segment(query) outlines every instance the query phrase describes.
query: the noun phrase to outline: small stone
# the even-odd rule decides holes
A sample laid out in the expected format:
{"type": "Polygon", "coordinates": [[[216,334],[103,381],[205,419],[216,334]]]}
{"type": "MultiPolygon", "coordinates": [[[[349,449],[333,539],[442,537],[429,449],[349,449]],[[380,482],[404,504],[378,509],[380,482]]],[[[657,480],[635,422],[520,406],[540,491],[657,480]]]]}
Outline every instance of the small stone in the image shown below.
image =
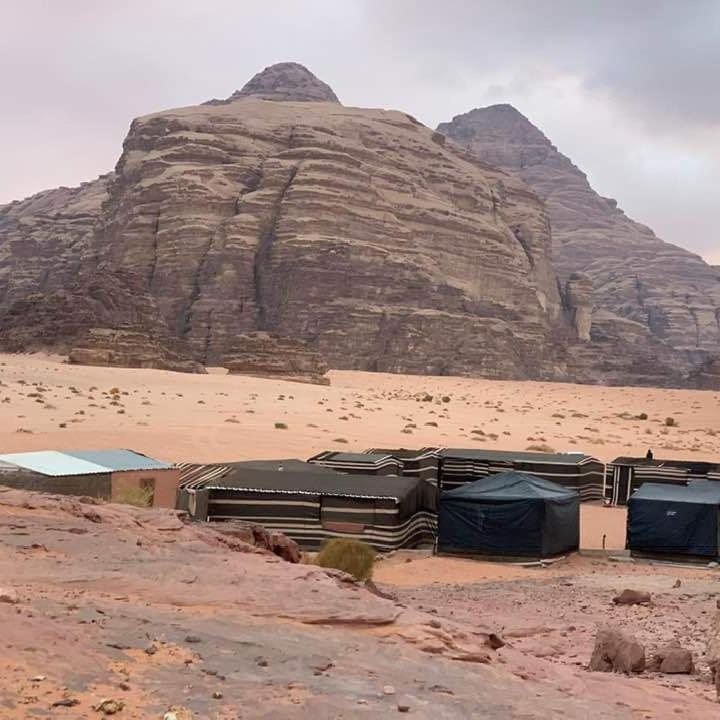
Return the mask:
{"type": "Polygon", "coordinates": [[[71,707],[75,706],[79,704],[78,700],[74,698],[63,698],[52,703],[52,707],[71,707]]]}
{"type": "Polygon", "coordinates": [[[392,695],[394,695],[396,691],[394,687],[391,685],[385,685],[383,688],[383,694],[387,696],[392,695]]]}
{"type": "Polygon", "coordinates": [[[18,604],[20,601],[18,596],[15,590],[7,588],[5,589],[0,588],[0,603],[14,604],[18,604]]]}
{"type": "Polygon", "coordinates": [[[201,643],[202,639],[198,636],[194,635],[187,635],[185,638],[185,642],[189,643],[190,644],[194,644],[201,643]]]}
{"type": "Polygon", "coordinates": [[[266,667],[268,666],[268,662],[267,660],[263,658],[259,658],[257,661],[257,665],[261,667],[266,667]]]}
{"type": "Polygon", "coordinates": [[[218,691],[214,691],[212,695],[213,699],[222,699],[223,697],[223,693],[218,691]]]}
{"type": "Polygon", "coordinates": [[[649,592],[625,589],[620,594],[613,598],[613,603],[625,605],[648,604],[651,602],[651,596],[649,592]]]}
{"type": "Polygon", "coordinates": [[[144,652],[148,655],[152,655],[156,654],[157,650],[157,647],[153,644],[149,644],[144,650],[144,652]]]}
{"type": "Polygon", "coordinates": [[[403,713],[408,713],[410,710],[410,706],[406,704],[398,704],[397,707],[398,712],[403,713]]]}
{"type": "Polygon", "coordinates": [[[120,712],[124,707],[124,702],[111,699],[105,699],[92,708],[96,711],[101,712],[105,715],[113,715],[120,712]]]}

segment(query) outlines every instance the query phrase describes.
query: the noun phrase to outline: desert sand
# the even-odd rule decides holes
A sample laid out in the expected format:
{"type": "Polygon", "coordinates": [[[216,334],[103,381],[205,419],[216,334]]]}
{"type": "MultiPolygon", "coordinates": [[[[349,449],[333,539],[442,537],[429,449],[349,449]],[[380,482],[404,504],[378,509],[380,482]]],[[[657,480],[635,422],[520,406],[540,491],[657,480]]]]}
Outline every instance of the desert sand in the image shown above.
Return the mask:
{"type": "Polygon", "coordinates": [[[5,452],[45,449],[127,447],[170,461],[225,461],[279,457],[305,457],[322,450],[362,450],[372,446],[449,446],[523,450],[531,447],[587,452],[606,462],[619,455],[643,454],[651,447],[657,456],[716,460],[720,455],[720,393],[711,391],[671,390],[398,375],[340,371],[330,372],[330,387],[215,373],[194,375],[155,370],[75,366],[63,363],[61,358],[38,355],[0,355],[0,448],[5,452]],[[108,390],[119,387],[122,400],[113,401],[108,390]],[[676,428],[664,425],[669,416],[677,422],[676,428]],[[431,394],[430,403],[418,400],[431,394]],[[647,420],[635,419],[645,412],[647,420]]]}
{"type": "MultiPolygon", "coordinates": [[[[659,456],[716,460],[720,455],[720,392],[671,390],[397,375],[339,371],[330,372],[331,386],[320,386],[211,372],[202,376],[155,370],[88,367],[66,364],[62,358],[43,355],[0,355],[0,451],[7,453],[39,449],[130,448],[170,462],[206,462],[289,457],[305,458],[324,449],[360,451],[373,446],[445,446],[505,449],[551,448],[560,451],[582,451],[607,461],[621,454],[644,454],[649,447],[659,456]],[[121,400],[113,400],[109,391],[119,387],[121,400]],[[673,417],[677,426],[665,426],[667,417],[673,417]]],[[[585,505],[582,510],[582,547],[595,549],[610,548],[624,547],[625,510],[585,505]]]]}
{"type": "MultiPolygon", "coordinates": [[[[218,540],[212,527],[184,526],[168,511],[156,513],[103,504],[89,507],[75,500],[0,490],[0,559],[10,599],[0,604],[8,628],[0,670],[13,681],[0,696],[8,718],[24,718],[69,697],[77,706],[52,709],[53,717],[95,717],[92,707],[105,697],[123,699],[127,718],[160,717],[169,706],[194,707],[196,717],[246,717],[357,717],[385,717],[406,706],[418,717],[468,717],[492,707],[496,717],[598,717],[617,718],[714,717],[717,710],[704,651],[717,595],[717,570],[616,562],[596,555],[572,556],[543,569],[434,556],[419,551],[399,552],[377,563],[374,579],[389,602],[331,581],[309,569],[238,553],[218,540]],[[585,670],[598,624],[607,622],[634,632],[650,652],[677,640],[694,652],[697,674],[679,677],[648,673],[629,679],[585,670]],[[652,606],[615,607],[611,597],[626,586],[652,592],[652,606]],[[490,632],[500,633],[508,643],[493,655],[476,646],[490,632]],[[248,692],[260,701],[247,707],[248,692]]],[[[586,451],[606,461],[619,454],[643,454],[649,446],[659,455],[715,460],[720,453],[718,393],[334,372],[327,387],[213,373],[201,375],[67,365],[59,357],[0,355],[0,451],[127,447],[170,461],[219,461],[273,457],[305,457],[324,449],[361,450],[374,445],[434,445],[523,449],[533,446],[586,451]]],[[[620,549],[624,546],[625,510],[584,504],[581,517],[582,548],[620,549]]]]}

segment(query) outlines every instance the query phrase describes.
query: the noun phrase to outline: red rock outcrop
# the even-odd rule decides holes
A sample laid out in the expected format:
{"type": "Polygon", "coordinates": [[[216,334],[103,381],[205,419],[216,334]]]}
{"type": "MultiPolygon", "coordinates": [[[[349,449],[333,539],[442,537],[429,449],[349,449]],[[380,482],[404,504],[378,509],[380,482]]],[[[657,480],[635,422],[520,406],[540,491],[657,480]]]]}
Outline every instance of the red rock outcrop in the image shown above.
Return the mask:
{"type": "Polygon", "coordinates": [[[222,365],[231,373],[306,382],[325,385],[329,384],[329,379],[325,375],[329,369],[323,358],[317,353],[308,348],[306,344],[292,341],[263,332],[253,332],[240,335],[236,338],[234,349],[222,358],[222,365]]]}

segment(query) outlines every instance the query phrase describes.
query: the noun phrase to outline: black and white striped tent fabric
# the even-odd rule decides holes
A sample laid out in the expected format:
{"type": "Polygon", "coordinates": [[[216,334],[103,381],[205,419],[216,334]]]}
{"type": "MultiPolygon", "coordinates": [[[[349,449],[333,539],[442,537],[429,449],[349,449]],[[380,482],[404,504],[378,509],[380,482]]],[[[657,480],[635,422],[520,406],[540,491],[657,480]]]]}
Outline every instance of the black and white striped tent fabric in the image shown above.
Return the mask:
{"type": "Polygon", "coordinates": [[[427,492],[428,484],[418,479],[410,478],[339,473],[305,463],[285,469],[291,463],[285,462],[282,470],[268,467],[269,463],[240,463],[220,465],[182,466],[179,506],[199,520],[218,521],[237,519],[258,523],[270,530],[281,531],[307,549],[317,548],[325,540],[336,536],[362,540],[382,551],[433,543],[436,529],[436,510],[433,493],[427,492]]]}
{"type": "Polygon", "coordinates": [[[367,450],[366,454],[374,454],[389,455],[397,459],[401,465],[401,474],[408,477],[416,477],[436,485],[438,481],[439,459],[439,448],[433,447],[426,447],[418,450],[402,448],[394,449],[383,449],[375,448],[367,450]]]}
{"type": "Polygon", "coordinates": [[[308,459],[308,463],[324,466],[343,473],[378,475],[402,475],[402,464],[399,459],[388,453],[382,451],[369,453],[356,453],[325,451],[308,459]]]}
{"type": "Polygon", "coordinates": [[[488,476],[510,471],[530,473],[578,492],[581,502],[598,501],[603,499],[605,466],[596,458],[580,453],[555,453],[521,452],[472,449],[455,449],[445,448],[440,450],[439,480],[441,491],[450,490],[488,476]]]}
{"type": "Polygon", "coordinates": [[[714,463],[695,461],[685,461],[627,457],[618,457],[606,466],[606,494],[612,505],[625,505],[634,491],[647,482],[680,485],[686,485],[695,480],[720,480],[720,463],[714,463]]]}

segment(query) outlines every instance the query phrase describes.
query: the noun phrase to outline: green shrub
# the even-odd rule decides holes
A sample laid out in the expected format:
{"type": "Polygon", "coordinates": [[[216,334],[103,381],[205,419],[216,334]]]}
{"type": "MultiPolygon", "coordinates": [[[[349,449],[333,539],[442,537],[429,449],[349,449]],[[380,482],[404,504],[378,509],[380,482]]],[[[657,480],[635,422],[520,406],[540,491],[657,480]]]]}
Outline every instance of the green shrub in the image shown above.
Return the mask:
{"type": "Polygon", "coordinates": [[[154,495],[154,491],[152,487],[129,487],[120,489],[118,491],[113,499],[113,502],[130,505],[137,507],[147,508],[152,506],[154,495]]]}
{"type": "Polygon", "coordinates": [[[338,569],[352,575],[356,580],[361,581],[370,579],[372,575],[376,552],[370,545],[361,541],[341,538],[334,538],[325,542],[321,548],[315,560],[316,564],[322,567],[338,569]]]}

